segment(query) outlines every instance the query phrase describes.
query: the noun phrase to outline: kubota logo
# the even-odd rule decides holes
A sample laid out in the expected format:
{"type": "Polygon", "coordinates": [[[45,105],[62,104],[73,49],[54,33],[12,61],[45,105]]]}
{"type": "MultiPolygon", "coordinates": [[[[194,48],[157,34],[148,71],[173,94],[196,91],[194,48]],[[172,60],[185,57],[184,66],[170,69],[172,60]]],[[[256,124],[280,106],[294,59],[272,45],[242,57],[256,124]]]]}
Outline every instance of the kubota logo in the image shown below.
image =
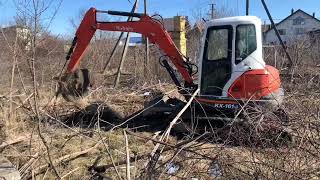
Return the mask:
{"type": "Polygon", "coordinates": [[[133,28],[129,27],[121,26],[116,26],[116,28],[115,26],[116,30],[120,31],[124,31],[131,32],[133,31],[133,28]]]}

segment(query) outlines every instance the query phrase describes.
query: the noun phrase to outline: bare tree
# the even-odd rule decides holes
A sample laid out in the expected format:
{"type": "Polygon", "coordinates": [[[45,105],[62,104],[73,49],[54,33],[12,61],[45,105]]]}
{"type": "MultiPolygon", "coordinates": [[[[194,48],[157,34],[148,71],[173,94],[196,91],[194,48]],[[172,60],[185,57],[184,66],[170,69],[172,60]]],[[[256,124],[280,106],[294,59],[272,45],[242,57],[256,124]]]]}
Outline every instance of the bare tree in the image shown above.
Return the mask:
{"type": "Polygon", "coordinates": [[[37,130],[40,137],[43,143],[46,148],[49,162],[54,173],[58,179],[61,179],[56,169],[53,164],[51,159],[50,150],[47,143],[45,139],[41,133],[41,121],[40,114],[38,106],[38,84],[36,63],[38,59],[37,58],[37,48],[39,41],[39,36],[43,31],[47,31],[51,24],[60,6],[61,6],[62,0],[52,0],[48,1],[42,0],[16,0],[14,1],[17,11],[17,19],[31,30],[31,49],[26,58],[30,73],[32,81],[33,93],[33,99],[32,108],[35,115],[36,120],[38,120],[37,130]]]}

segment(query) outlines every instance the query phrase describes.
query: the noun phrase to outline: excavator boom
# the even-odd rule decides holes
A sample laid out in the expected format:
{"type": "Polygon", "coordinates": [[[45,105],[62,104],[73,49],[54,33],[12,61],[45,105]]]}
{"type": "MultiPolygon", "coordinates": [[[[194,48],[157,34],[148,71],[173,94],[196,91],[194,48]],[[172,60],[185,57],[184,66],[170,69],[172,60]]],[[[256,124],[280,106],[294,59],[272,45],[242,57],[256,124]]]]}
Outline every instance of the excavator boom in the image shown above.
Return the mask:
{"type": "Polygon", "coordinates": [[[139,33],[148,38],[150,42],[155,44],[159,46],[159,47],[171,61],[173,65],[174,65],[182,76],[186,84],[191,85],[193,84],[192,73],[190,66],[187,61],[188,61],[181,53],[174,43],[168,32],[164,28],[162,24],[158,21],[147,15],[135,13],[131,13],[114,11],[99,11],[94,8],[90,8],[86,13],[76,33],[73,43],[67,56],[67,60],[71,59],[68,65],[66,73],[73,73],[78,69],[78,65],[82,58],[92,38],[97,30],[139,33]],[[122,22],[101,22],[97,21],[97,13],[107,13],[113,15],[130,16],[140,18],[140,19],[136,21],[122,22]]]}

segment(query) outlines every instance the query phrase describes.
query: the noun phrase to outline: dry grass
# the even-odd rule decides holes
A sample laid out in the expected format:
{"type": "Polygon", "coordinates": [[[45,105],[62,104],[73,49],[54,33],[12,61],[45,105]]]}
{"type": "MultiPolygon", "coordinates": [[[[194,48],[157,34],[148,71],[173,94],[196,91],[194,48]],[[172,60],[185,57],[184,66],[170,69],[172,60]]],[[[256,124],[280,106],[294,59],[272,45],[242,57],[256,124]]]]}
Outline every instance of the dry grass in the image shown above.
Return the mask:
{"type": "MultiPolygon", "coordinates": [[[[100,114],[117,112],[119,116],[125,117],[143,108],[144,92],[149,91],[156,95],[160,92],[167,92],[173,89],[172,85],[162,83],[170,81],[156,62],[160,54],[157,49],[151,47],[151,62],[144,68],[143,47],[135,47],[130,50],[124,69],[126,75],[122,76],[122,89],[111,89],[114,79],[113,72],[96,76],[96,87],[88,97],[77,103],[66,103],[63,99],[54,100],[55,84],[51,78],[59,73],[65,57],[61,51],[51,54],[49,49],[36,50],[39,55],[35,57],[36,84],[32,82],[27,60],[31,60],[30,54],[22,52],[17,57],[17,64],[12,86],[8,80],[11,75],[4,75],[0,82],[4,82],[0,94],[0,144],[6,134],[6,141],[26,136],[28,140],[0,149],[2,155],[10,159],[21,172],[25,180],[35,174],[35,179],[57,179],[56,169],[59,176],[68,179],[90,179],[103,176],[115,179],[124,179],[126,175],[126,158],[126,145],[122,127],[107,131],[101,126],[105,119],[100,114]],[[96,172],[87,170],[95,163],[96,157],[101,157],[97,165],[109,165],[105,172],[96,172]],[[38,105],[39,117],[34,110],[34,104],[38,105]],[[39,93],[33,99],[35,90],[39,93]],[[147,74],[142,73],[146,67],[147,74]],[[164,82],[159,84],[159,78],[164,82]]],[[[218,142],[215,138],[201,137],[191,133],[181,137],[172,135],[167,140],[159,141],[159,135],[152,131],[138,132],[134,134],[128,133],[128,146],[131,164],[130,173],[132,178],[171,179],[181,179],[195,177],[199,179],[212,179],[216,177],[223,179],[320,179],[320,173],[320,94],[319,69],[314,67],[310,62],[309,66],[300,62],[304,59],[310,59],[311,53],[298,52],[296,47],[291,54],[297,54],[295,61],[297,65],[294,74],[283,79],[286,96],[284,106],[290,117],[289,128],[294,141],[275,146],[270,146],[270,139],[260,135],[257,131],[260,127],[256,118],[245,127],[235,123],[225,134],[229,135],[233,138],[218,142]],[[181,168],[175,173],[168,173],[168,169],[174,169],[172,163],[181,168]],[[152,153],[155,148],[159,150],[152,153]],[[166,168],[171,164],[172,168],[166,168]]],[[[82,65],[91,69],[95,75],[100,71],[109,55],[105,50],[110,48],[110,42],[106,40],[95,42],[85,58],[82,65]]],[[[12,59],[15,54],[11,52],[5,56],[4,64],[11,65],[12,59]]],[[[119,59],[116,55],[108,69],[116,69],[119,63],[119,59]]],[[[60,41],[52,46],[62,50],[60,41]]],[[[191,49],[190,56],[196,54],[196,50],[191,49]]],[[[277,62],[282,64],[283,58],[277,62]]]]}
{"type": "MultiPolygon", "coordinates": [[[[248,179],[260,178],[271,179],[285,178],[302,179],[319,178],[319,142],[320,122],[319,118],[320,96],[318,89],[313,88],[313,91],[306,91],[303,84],[285,83],[285,87],[288,91],[284,105],[290,116],[290,127],[295,138],[294,142],[283,146],[275,147],[234,146],[220,143],[211,143],[206,140],[190,142],[186,146],[169,149],[160,154],[160,158],[156,162],[155,169],[152,169],[153,177],[159,179],[167,178],[178,179],[184,177],[196,177],[200,179],[207,179],[215,176],[227,179],[233,178],[248,179]],[[168,175],[166,167],[171,162],[180,167],[179,172],[168,175]],[[184,150],[191,150],[197,152],[197,154],[184,150]],[[184,149],[177,154],[177,149],[184,149]]],[[[97,123],[90,128],[85,128],[62,125],[64,116],[71,114],[97,101],[104,102],[125,116],[129,115],[143,107],[143,92],[147,90],[168,91],[170,86],[158,84],[158,85],[135,89],[117,90],[105,88],[98,89],[80,104],[69,103],[59,100],[48,105],[52,96],[41,92],[39,106],[42,118],[41,131],[50,148],[52,159],[56,160],[63,156],[88,149],[100,142],[98,146],[90,151],[76,158],[54,164],[60,176],[72,179],[89,179],[96,175],[89,172],[88,169],[98,156],[102,157],[98,164],[111,164],[126,159],[125,146],[125,140],[121,129],[110,131],[102,131],[97,123]]],[[[45,148],[36,131],[37,124],[33,119],[31,114],[26,113],[28,107],[18,107],[14,119],[5,126],[8,139],[13,139],[20,136],[32,135],[27,141],[5,148],[1,153],[8,158],[20,169],[31,160],[35,162],[23,173],[28,177],[40,167],[49,163],[45,148]]],[[[130,154],[132,158],[150,154],[156,143],[149,140],[129,135],[130,154]]],[[[149,161],[147,157],[131,162],[131,176],[149,174],[145,170],[145,163],[149,161]]],[[[51,179],[55,177],[51,168],[46,167],[37,178],[51,179]]],[[[108,168],[104,176],[116,179],[118,176],[114,168],[108,168]]],[[[184,142],[186,138],[178,140],[174,135],[166,143],[174,145],[184,142]]],[[[126,171],[125,164],[116,167],[120,175],[124,178],[126,171]]],[[[8,111],[7,106],[8,101],[1,101],[2,107],[2,116],[8,111]]],[[[141,136],[152,137],[154,133],[148,132],[139,132],[141,136]]],[[[18,102],[28,97],[23,95],[13,99],[18,102]]]]}

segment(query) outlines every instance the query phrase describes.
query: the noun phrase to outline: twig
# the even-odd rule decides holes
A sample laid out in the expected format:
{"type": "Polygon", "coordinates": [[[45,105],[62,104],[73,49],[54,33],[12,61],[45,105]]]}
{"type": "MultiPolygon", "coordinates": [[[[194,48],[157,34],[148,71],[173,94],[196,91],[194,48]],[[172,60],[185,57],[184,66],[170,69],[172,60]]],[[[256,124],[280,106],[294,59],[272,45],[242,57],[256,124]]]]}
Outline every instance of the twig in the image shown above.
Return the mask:
{"type": "MultiPolygon", "coordinates": [[[[122,176],[120,174],[114,161],[114,159],[110,151],[109,147],[106,143],[104,138],[102,138],[102,135],[100,129],[100,118],[98,118],[98,134],[100,138],[102,143],[104,146],[111,161],[117,176],[119,180],[122,180],[122,176]]],[[[98,157],[93,165],[89,169],[89,171],[92,171],[92,167],[96,167],[96,166],[98,163],[100,159],[100,157],[98,157]]],[[[96,117],[100,117],[100,109],[99,111],[100,107],[99,105],[98,112],[98,116],[96,117]]]]}
{"type": "Polygon", "coordinates": [[[164,134],[160,139],[161,142],[164,138],[169,136],[171,131],[171,130],[175,124],[176,124],[179,119],[191,104],[197,94],[199,93],[200,89],[197,89],[190,98],[186,105],[183,108],[176,116],[171,122],[169,126],[164,134]]]}
{"type": "Polygon", "coordinates": [[[126,151],[126,159],[127,163],[125,164],[127,165],[126,168],[126,172],[127,180],[128,180],[132,179],[130,177],[130,156],[129,149],[128,138],[125,130],[123,130],[124,138],[125,136],[126,151]]]}
{"type": "MultiPolygon", "coordinates": [[[[194,139],[182,142],[177,144],[178,145],[173,145],[168,143],[159,141],[151,138],[138,135],[128,130],[126,130],[127,133],[131,135],[133,135],[140,138],[149,140],[166,146],[168,147],[164,148],[162,152],[165,152],[174,149],[181,149],[181,147],[197,140],[201,138],[207,134],[204,134],[194,139]]],[[[92,170],[99,173],[104,172],[108,169],[114,167],[114,164],[117,164],[119,166],[123,165],[127,163],[127,158],[126,160],[122,160],[117,162],[105,165],[95,166],[90,167],[89,170],[92,170]]],[[[184,147],[183,149],[182,147],[182,151],[190,152],[194,154],[213,161],[216,160],[217,156],[213,157],[210,157],[191,150],[184,147]]],[[[136,156],[137,157],[130,157],[130,161],[137,161],[143,159],[144,159],[150,156],[150,154],[149,152],[144,154],[136,156]]]]}
{"type": "MultiPolygon", "coordinates": [[[[37,128],[38,134],[40,138],[46,149],[47,154],[49,163],[50,163],[50,169],[51,167],[53,171],[57,178],[57,179],[61,179],[61,178],[57,170],[58,169],[56,169],[51,157],[51,151],[47,143],[47,142],[41,132],[40,123],[40,119],[38,115],[38,124],[37,128]]],[[[37,110],[36,110],[37,112],[39,111],[37,110]]]]}
{"type": "Polygon", "coordinates": [[[73,173],[79,170],[81,168],[78,167],[74,169],[61,177],[61,179],[67,178],[69,176],[73,173]]]}
{"type": "Polygon", "coordinates": [[[8,146],[13,145],[24,141],[29,138],[26,136],[21,136],[23,137],[19,137],[13,140],[7,141],[9,142],[4,142],[0,145],[0,149],[6,148],[8,146]]]}
{"type": "MultiPolygon", "coordinates": [[[[127,133],[131,135],[135,136],[139,138],[149,140],[154,142],[158,144],[164,145],[171,148],[172,149],[178,149],[182,146],[189,143],[197,140],[208,134],[205,133],[198,137],[197,138],[182,142],[177,144],[178,145],[173,145],[165,142],[154,139],[149,137],[144,137],[146,136],[139,135],[130,131],[126,130],[127,133]]],[[[183,151],[189,152],[200,156],[207,159],[214,160],[217,158],[215,157],[213,158],[199,153],[193,150],[187,149],[183,149],[183,151]]]]}
{"type": "Polygon", "coordinates": [[[31,159],[20,168],[19,171],[23,179],[23,176],[24,178],[26,172],[39,158],[39,153],[35,153],[37,154],[33,155],[33,157],[31,157],[31,159]]]}
{"type": "MultiPolygon", "coordinates": [[[[163,135],[159,138],[159,141],[163,141],[164,139],[168,139],[170,134],[171,130],[175,124],[176,124],[179,119],[191,104],[194,99],[198,93],[199,93],[200,89],[197,89],[190,98],[187,103],[182,109],[170,123],[170,124],[163,135]]],[[[153,169],[160,156],[158,155],[161,154],[163,152],[164,148],[163,146],[162,150],[159,150],[160,144],[161,143],[157,143],[155,147],[154,148],[151,153],[151,157],[149,161],[149,162],[145,163],[147,164],[147,168],[148,174],[152,174],[150,171],[150,169],[153,169]],[[150,164],[151,163],[153,164],[150,164]]]]}
{"type": "MultiPolygon", "coordinates": [[[[63,162],[67,162],[73,160],[90,152],[94,150],[100,146],[101,142],[99,142],[94,146],[90,148],[83,151],[77,152],[63,156],[54,161],[53,162],[54,165],[57,165],[63,162]]],[[[49,164],[44,164],[46,165],[43,165],[34,170],[34,176],[36,176],[43,173],[49,166],[49,164]]],[[[27,179],[31,178],[31,176],[30,174],[27,178],[27,179]]]]}

